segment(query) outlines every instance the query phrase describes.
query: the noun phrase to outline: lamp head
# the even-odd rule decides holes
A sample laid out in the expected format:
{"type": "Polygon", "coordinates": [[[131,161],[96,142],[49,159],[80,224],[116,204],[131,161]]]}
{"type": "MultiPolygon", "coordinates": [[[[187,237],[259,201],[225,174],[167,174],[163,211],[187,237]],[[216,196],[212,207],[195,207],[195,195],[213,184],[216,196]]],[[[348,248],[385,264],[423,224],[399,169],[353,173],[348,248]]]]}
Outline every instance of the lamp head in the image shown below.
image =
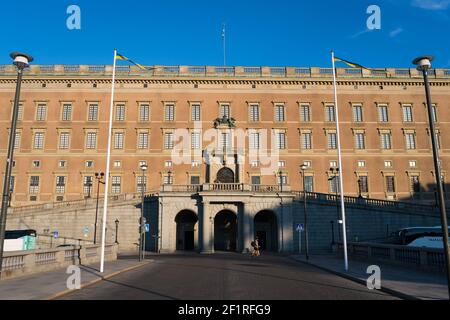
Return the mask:
{"type": "Polygon", "coordinates": [[[300,167],[301,170],[304,171],[309,167],[305,164],[302,164],[300,167]]]}
{"type": "Polygon", "coordinates": [[[13,64],[19,69],[22,70],[28,67],[30,62],[31,63],[34,60],[32,56],[22,53],[18,52],[14,52],[10,54],[10,56],[13,60],[13,64]]]}
{"type": "Polygon", "coordinates": [[[430,69],[432,65],[431,66],[431,61],[435,60],[433,56],[421,56],[423,57],[419,57],[413,60],[413,64],[417,66],[417,70],[421,71],[425,71],[430,69]]]}
{"type": "Polygon", "coordinates": [[[147,171],[148,169],[148,165],[145,165],[145,164],[141,166],[141,170],[143,171],[147,171]]]}

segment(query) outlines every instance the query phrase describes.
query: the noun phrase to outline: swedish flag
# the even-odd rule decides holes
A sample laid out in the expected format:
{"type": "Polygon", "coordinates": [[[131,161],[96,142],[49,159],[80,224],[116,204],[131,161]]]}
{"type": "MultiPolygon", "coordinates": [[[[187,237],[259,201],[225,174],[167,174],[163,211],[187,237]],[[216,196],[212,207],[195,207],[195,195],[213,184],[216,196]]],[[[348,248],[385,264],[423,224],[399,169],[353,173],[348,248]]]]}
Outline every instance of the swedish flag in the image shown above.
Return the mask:
{"type": "Polygon", "coordinates": [[[370,71],[382,72],[387,73],[386,70],[369,68],[363,66],[357,63],[351,62],[347,60],[336,57],[334,57],[334,61],[337,62],[341,62],[351,67],[352,68],[357,68],[364,69],[370,71]]]}
{"type": "Polygon", "coordinates": [[[145,70],[145,71],[149,70],[149,69],[145,67],[140,64],[136,63],[132,60],[123,55],[122,55],[118,53],[116,55],[116,59],[118,60],[127,61],[135,65],[141,69],[141,70],[145,70]]]}

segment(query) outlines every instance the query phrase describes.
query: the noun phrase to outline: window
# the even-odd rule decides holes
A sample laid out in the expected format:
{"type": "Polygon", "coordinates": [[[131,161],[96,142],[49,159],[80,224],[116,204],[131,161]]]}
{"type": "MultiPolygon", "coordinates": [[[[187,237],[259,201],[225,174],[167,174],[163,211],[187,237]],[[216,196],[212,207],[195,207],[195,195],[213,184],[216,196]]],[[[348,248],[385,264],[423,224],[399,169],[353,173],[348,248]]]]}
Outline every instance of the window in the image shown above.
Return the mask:
{"type": "Polygon", "coordinates": [[[165,105],[165,121],[169,121],[171,122],[175,120],[175,105],[173,104],[169,104],[165,105]]]}
{"type": "Polygon", "coordinates": [[[19,103],[18,108],[18,116],[17,120],[20,121],[24,120],[23,119],[23,109],[24,111],[23,107],[24,108],[22,103],[19,103]]]}
{"type": "Polygon", "coordinates": [[[366,161],[358,161],[358,167],[361,168],[365,168],[366,166],[366,161]]]}
{"type": "Polygon", "coordinates": [[[63,160],[60,160],[58,163],[58,167],[61,168],[66,168],[67,165],[67,161],[63,160]]]}
{"type": "Polygon", "coordinates": [[[86,161],[85,164],[86,168],[93,168],[94,166],[94,161],[90,160],[86,161]]]}
{"type": "Polygon", "coordinates": [[[420,193],[421,189],[420,183],[420,179],[419,176],[411,176],[410,179],[410,192],[413,193],[420,193]]]}
{"type": "Polygon", "coordinates": [[[409,106],[404,106],[402,107],[403,111],[403,121],[406,122],[413,122],[413,115],[412,106],[408,105],[409,106]]]}
{"type": "Polygon", "coordinates": [[[9,188],[10,193],[13,193],[14,192],[15,180],[15,176],[11,176],[10,183],[10,190],[9,188]]]}
{"type": "Polygon", "coordinates": [[[287,176],[283,175],[279,176],[281,175],[277,175],[277,183],[280,185],[287,185],[288,183],[288,181],[287,176]]]}
{"type": "Polygon", "coordinates": [[[86,144],[86,148],[89,149],[96,149],[97,137],[97,133],[88,133],[87,135],[86,144]]]}
{"type": "Polygon", "coordinates": [[[141,104],[139,107],[139,121],[142,122],[148,122],[150,119],[150,106],[147,104],[141,104]]]}
{"type": "Polygon", "coordinates": [[[417,161],[413,160],[411,161],[409,161],[409,167],[412,168],[416,168],[417,166],[417,161]]]}
{"type": "Polygon", "coordinates": [[[261,176],[252,176],[251,179],[251,184],[254,185],[261,185],[261,176]]]}
{"type": "Polygon", "coordinates": [[[200,133],[196,132],[192,133],[191,134],[191,148],[194,149],[201,149],[201,137],[200,133]]]}
{"type": "Polygon", "coordinates": [[[122,163],[120,163],[122,162],[117,160],[115,161],[114,162],[114,168],[120,168],[122,163]]]}
{"type": "Polygon", "coordinates": [[[393,162],[388,160],[386,161],[384,161],[384,167],[387,168],[392,168],[393,166],[393,162]]]}
{"type": "Polygon", "coordinates": [[[36,116],[36,120],[39,121],[44,121],[46,120],[46,116],[47,106],[44,104],[38,104],[37,109],[36,116]]]}
{"type": "Polygon", "coordinates": [[[379,122],[389,122],[388,107],[387,105],[381,105],[379,106],[378,107],[378,116],[379,122]]]}
{"type": "Polygon", "coordinates": [[[98,104],[90,104],[88,108],[88,121],[98,121],[98,104]]]}
{"type": "Polygon", "coordinates": [[[72,119],[72,105],[70,104],[64,104],[62,110],[62,121],[71,121],[72,119]]]}
{"type": "Polygon", "coordinates": [[[285,150],[286,148],[286,133],[282,132],[283,133],[278,132],[280,133],[277,133],[277,149],[281,150],[285,150]]]}
{"type": "Polygon", "coordinates": [[[118,121],[124,121],[125,119],[125,105],[121,104],[120,105],[116,105],[115,120],[118,121]]]}
{"type": "Polygon", "coordinates": [[[328,149],[333,150],[337,149],[337,137],[336,133],[328,133],[328,149]]]}
{"type": "Polygon", "coordinates": [[[310,106],[306,104],[302,104],[300,107],[300,121],[303,122],[309,122],[311,121],[311,117],[310,106]]]}
{"type": "Polygon", "coordinates": [[[356,105],[354,106],[353,107],[353,118],[354,122],[363,122],[363,107],[360,105],[356,105]]]}
{"type": "Polygon", "coordinates": [[[196,168],[200,166],[200,162],[196,160],[194,160],[193,162],[192,160],[191,166],[194,168],[196,168]]]}
{"type": "Polygon", "coordinates": [[[251,133],[250,136],[250,149],[257,150],[259,150],[261,145],[260,144],[260,133],[251,133]]]}
{"type": "Polygon", "coordinates": [[[193,185],[200,185],[200,177],[198,176],[191,176],[190,179],[190,184],[193,185]]]}
{"type": "Polygon", "coordinates": [[[409,150],[415,150],[416,148],[415,134],[413,133],[407,133],[405,134],[406,144],[406,149],[409,150]]]}
{"type": "Polygon", "coordinates": [[[230,105],[228,104],[221,104],[220,107],[220,118],[230,118],[230,105]]]}
{"type": "Polygon", "coordinates": [[[92,192],[93,181],[93,177],[91,176],[85,176],[83,182],[83,193],[90,196],[92,192]]]}
{"type": "Polygon", "coordinates": [[[59,148],[60,150],[64,150],[69,149],[70,137],[70,133],[61,133],[60,135],[59,144],[59,148]]]}
{"type": "Polygon", "coordinates": [[[441,139],[439,131],[436,131],[435,135],[436,143],[438,149],[441,149],[441,139]]]}
{"type": "Polygon", "coordinates": [[[338,161],[330,161],[329,166],[330,164],[330,168],[336,168],[340,167],[338,165],[338,161]]]}
{"type": "Polygon", "coordinates": [[[253,104],[249,106],[250,110],[250,121],[252,122],[256,122],[260,121],[260,110],[259,105],[253,104]]]}
{"type": "Polygon", "coordinates": [[[285,120],[285,106],[283,105],[276,105],[275,108],[275,120],[278,122],[284,122],[285,120]]]}
{"type": "Polygon", "coordinates": [[[194,105],[192,105],[191,112],[191,121],[195,122],[196,121],[201,121],[201,109],[200,105],[196,104],[194,105]]]}
{"type": "Polygon", "coordinates": [[[149,134],[145,132],[140,132],[138,136],[138,149],[148,149],[149,145],[149,134]]]}
{"type": "Polygon", "coordinates": [[[112,188],[111,190],[113,194],[120,194],[121,192],[121,177],[119,176],[114,176],[111,178],[112,182],[112,188]]]}
{"type": "Polygon", "coordinates": [[[231,137],[230,133],[222,133],[221,136],[221,146],[222,150],[225,149],[229,149],[231,146],[231,137]]]}
{"type": "Polygon", "coordinates": [[[365,149],[365,134],[363,133],[356,133],[355,136],[355,145],[356,149],[361,150],[365,149]]]}
{"type": "Polygon", "coordinates": [[[117,149],[123,149],[124,147],[124,133],[115,133],[114,136],[114,148],[117,149]]]}
{"type": "Polygon", "coordinates": [[[174,135],[173,133],[166,133],[164,136],[164,146],[166,150],[173,149],[174,147],[174,143],[173,139],[174,135]]]}
{"type": "Polygon", "coordinates": [[[66,177],[64,176],[58,176],[56,179],[56,193],[59,194],[63,194],[65,193],[66,181],[66,177]]]}
{"type": "Polygon", "coordinates": [[[336,194],[340,193],[340,187],[339,180],[338,176],[334,176],[329,179],[329,185],[330,193],[332,194],[336,194]]]}
{"type": "Polygon", "coordinates": [[[301,136],[301,146],[303,150],[311,150],[312,148],[312,134],[310,133],[302,133],[301,136]]]}
{"type": "Polygon", "coordinates": [[[432,105],[432,117],[434,122],[437,123],[438,121],[438,113],[436,105],[432,105]]]}
{"type": "Polygon", "coordinates": [[[168,168],[172,167],[173,166],[173,162],[171,161],[165,161],[165,167],[168,168]]]}
{"type": "Polygon", "coordinates": [[[163,184],[166,185],[173,185],[173,176],[171,175],[165,175],[163,178],[163,184]]]}
{"type": "Polygon", "coordinates": [[[33,167],[36,168],[40,168],[41,164],[42,163],[38,160],[36,160],[32,162],[33,167]]]}
{"type": "Polygon", "coordinates": [[[286,166],[286,161],[278,161],[278,167],[281,168],[285,168],[286,166]]]}
{"type": "Polygon", "coordinates": [[[358,180],[359,192],[361,194],[365,194],[369,192],[368,181],[368,177],[366,176],[360,176],[358,180]]]}
{"type": "Polygon", "coordinates": [[[19,149],[21,144],[21,132],[16,132],[15,137],[14,149],[19,149]]]}
{"type": "Polygon", "coordinates": [[[43,149],[44,145],[44,137],[45,137],[44,133],[35,133],[34,140],[34,149],[43,149]]]}
{"type": "Polygon", "coordinates": [[[30,177],[29,192],[31,194],[38,194],[39,192],[40,177],[38,176],[32,176],[30,177]]]}
{"type": "Polygon", "coordinates": [[[138,176],[137,179],[137,192],[139,193],[146,192],[147,188],[147,177],[145,176],[138,176]]]}
{"type": "Polygon", "coordinates": [[[386,183],[386,192],[389,193],[395,193],[395,177],[393,176],[387,176],[385,177],[386,183]]]}
{"type": "Polygon", "coordinates": [[[390,133],[382,133],[380,137],[381,137],[381,148],[384,150],[388,150],[392,149],[392,138],[390,133]]]}
{"type": "Polygon", "coordinates": [[[305,191],[308,192],[314,192],[314,177],[312,176],[305,176],[305,191]]]}
{"type": "Polygon", "coordinates": [[[336,120],[335,108],[334,105],[327,105],[325,108],[326,115],[325,116],[326,122],[335,122],[336,120]]]}
{"type": "Polygon", "coordinates": [[[258,167],[259,167],[259,161],[255,160],[253,161],[251,161],[251,167],[255,168],[258,167]]]}

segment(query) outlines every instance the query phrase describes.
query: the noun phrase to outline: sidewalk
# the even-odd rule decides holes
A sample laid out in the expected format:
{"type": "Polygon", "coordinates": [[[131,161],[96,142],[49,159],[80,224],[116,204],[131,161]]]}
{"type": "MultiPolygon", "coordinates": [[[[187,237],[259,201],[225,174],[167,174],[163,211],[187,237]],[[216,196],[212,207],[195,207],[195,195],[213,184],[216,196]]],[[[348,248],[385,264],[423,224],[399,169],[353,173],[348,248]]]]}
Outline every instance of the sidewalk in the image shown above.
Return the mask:
{"type": "MultiPolygon", "coordinates": [[[[0,300],[51,300],[69,292],[66,285],[67,280],[70,275],[66,273],[66,269],[59,270],[22,277],[9,280],[0,281],[0,300]]],[[[101,275],[99,271],[99,263],[88,266],[80,266],[81,272],[81,286],[82,288],[113,277],[121,273],[129,271],[143,266],[151,262],[151,259],[141,263],[134,259],[122,259],[115,261],[105,263],[105,272],[101,275]]]]}
{"type": "Polygon", "coordinates": [[[378,265],[381,269],[381,281],[382,289],[387,292],[406,299],[435,300],[448,300],[447,280],[444,274],[436,274],[423,272],[410,268],[405,268],[379,263],[364,262],[353,260],[349,260],[349,271],[345,273],[344,266],[344,259],[336,257],[335,255],[327,255],[311,256],[308,262],[305,257],[296,255],[291,257],[297,261],[310,264],[338,275],[366,285],[367,280],[370,275],[366,273],[368,267],[372,265],[378,265]]]}

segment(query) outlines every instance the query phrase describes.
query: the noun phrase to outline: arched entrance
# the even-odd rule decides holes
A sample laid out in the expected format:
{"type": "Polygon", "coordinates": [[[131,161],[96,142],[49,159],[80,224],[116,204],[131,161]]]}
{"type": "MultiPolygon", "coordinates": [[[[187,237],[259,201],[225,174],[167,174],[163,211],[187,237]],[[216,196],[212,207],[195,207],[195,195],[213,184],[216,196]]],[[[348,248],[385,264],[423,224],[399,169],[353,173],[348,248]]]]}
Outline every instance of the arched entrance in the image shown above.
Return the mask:
{"type": "Polygon", "coordinates": [[[217,214],[214,220],[214,247],[216,251],[225,251],[232,252],[236,251],[237,247],[237,216],[232,212],[227,210],[223,210],[217,214]]]}
{"type": "Polygon", "coordinates": [[[277,219],[275,214],[272,211],[266,210],[260,212],[255,216],[254,221],[254,228],[255,234],[259,239],[260,246],[263,251],[278,252],[278,236],[277,219]]]}
{"type": "Polygon", "coordinates": [[[229,168],[225,167],[221,169],[220,169],[217,174],[217,178],[216,183],[235,183],[235,176],[234,171],[229,168]]]}
{"type": "Polygon", "coordinates": [[[196,234],[196,225],[198,221],[197,215],[193,212],[188,210],[181,211],[176,217],[175,220],[177,226],[176,231],[176,247],[177,251],[192,251],[196,249],[198,240],[196,234]]]}

